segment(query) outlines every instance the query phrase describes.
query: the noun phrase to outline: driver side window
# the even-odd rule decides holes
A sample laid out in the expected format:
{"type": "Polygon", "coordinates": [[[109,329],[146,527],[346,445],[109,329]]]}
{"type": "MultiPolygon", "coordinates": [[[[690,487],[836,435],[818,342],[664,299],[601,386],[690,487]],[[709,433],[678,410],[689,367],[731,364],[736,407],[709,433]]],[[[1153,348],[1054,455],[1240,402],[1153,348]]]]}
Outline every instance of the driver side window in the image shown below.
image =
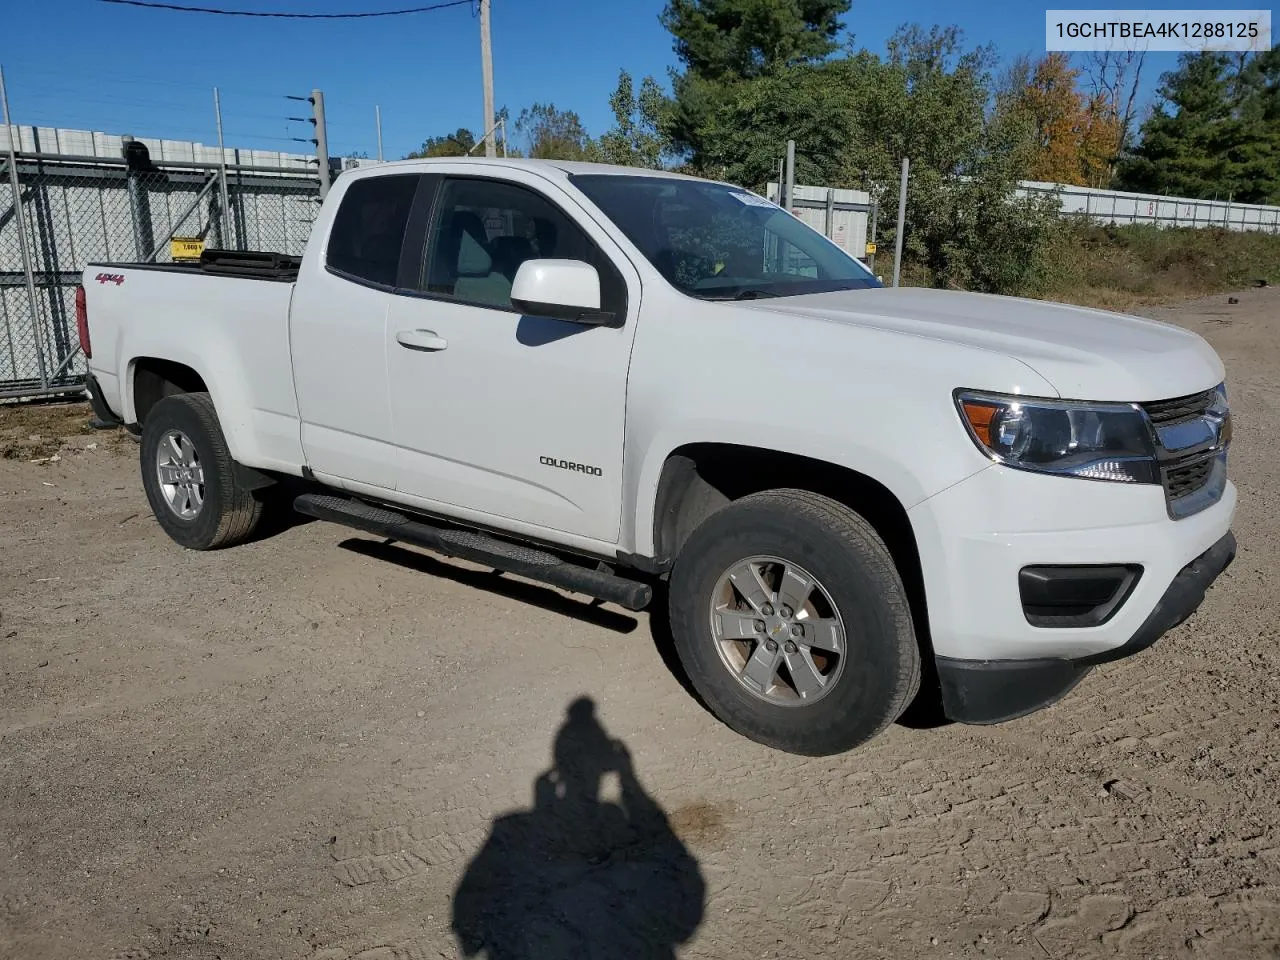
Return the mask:
{"type": "Polygon", "coordinates": [[[513,311],[510,296],[516,273],[526,260],[550,258],[580,260],[594,265],[600,274],[602,305],[625,303],[625,286],[622,276],[598,247],[572,220],[546,198],[527,188],[499,181],[460,178],[445,180],[428,231],[427,257],[421,290],[429,295],[474,305],[513,311]]]}

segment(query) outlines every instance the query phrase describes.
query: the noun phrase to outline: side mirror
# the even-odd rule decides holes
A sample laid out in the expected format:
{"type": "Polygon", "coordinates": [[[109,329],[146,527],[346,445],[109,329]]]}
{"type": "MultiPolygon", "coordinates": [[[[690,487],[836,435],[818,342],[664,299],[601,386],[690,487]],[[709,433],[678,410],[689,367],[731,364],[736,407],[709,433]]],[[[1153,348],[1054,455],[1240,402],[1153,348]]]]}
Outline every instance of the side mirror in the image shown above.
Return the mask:
{"type": "Polygon", "coordinates": [[[513,305],[524,314],[547,317],[587,325],[614,325],[620,321],[613,313],[601,309],[601,294],[599,276],[595,267],[583,261],[560,259],[532,259],[521,264],[514,279],[510,296],[513,305]]]}

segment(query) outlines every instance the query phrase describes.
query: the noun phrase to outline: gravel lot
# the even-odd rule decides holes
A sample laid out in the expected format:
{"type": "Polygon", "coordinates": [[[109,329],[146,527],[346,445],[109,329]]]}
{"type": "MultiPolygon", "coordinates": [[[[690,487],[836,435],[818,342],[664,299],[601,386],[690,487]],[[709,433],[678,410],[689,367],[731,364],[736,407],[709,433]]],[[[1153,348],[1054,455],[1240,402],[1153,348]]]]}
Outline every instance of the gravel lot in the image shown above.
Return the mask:
{"type": "Polygon", "coordinates": [[[1136,658],[1100,668],[1055,708],[999,727],[892,728],[869,746],[840,758],[804,759],[773,752],[731,734],[695,703],[666,664],[649,619],[378,542],[330,524],[304,523],[235,550],[200,554],[177,549],[152,521],[137,478],[136,445],[114,434],[82,432],[83,407],[0,408],[0,792],[0,956],[18,958],[282,958],[406,960],[462,956],[454,917],[470,950],[487,941],[491,960],[510,957],[1028,957],[1280,957],[1280,672],[1274,571],[1280,546],[1280,383],[1280,290],[1258,289],[1145,312],[1203,332],[1227,360],[1237,428],[1232,474],[1241,491],[1238,558],[1194,619],[1136,658]]]}

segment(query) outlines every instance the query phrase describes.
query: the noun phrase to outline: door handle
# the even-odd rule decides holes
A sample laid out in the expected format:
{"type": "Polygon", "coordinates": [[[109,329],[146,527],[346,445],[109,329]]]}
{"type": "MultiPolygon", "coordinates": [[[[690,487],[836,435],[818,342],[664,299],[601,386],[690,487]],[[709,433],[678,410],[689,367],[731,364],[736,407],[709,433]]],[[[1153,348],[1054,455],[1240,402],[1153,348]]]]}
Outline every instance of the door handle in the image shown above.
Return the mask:
{"type": "Polygon", "coordinates": [[[434,331],[422,329],[399,330],[396,335],[397,342],[406,348],[425,351],[440,351],[447,348],[447,340],[437,335],[434,331]]]}

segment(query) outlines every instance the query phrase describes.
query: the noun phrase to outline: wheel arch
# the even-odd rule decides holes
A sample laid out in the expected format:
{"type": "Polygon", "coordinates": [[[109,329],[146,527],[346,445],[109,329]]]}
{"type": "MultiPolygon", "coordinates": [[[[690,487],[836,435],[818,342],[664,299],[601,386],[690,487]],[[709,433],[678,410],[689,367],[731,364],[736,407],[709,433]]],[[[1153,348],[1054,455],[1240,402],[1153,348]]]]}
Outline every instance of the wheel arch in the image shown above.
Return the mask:
{"type": "Polygon", "coordinates": [[[141,356],[131,361],[128,380],[129,388],[129,399],[126,405],[126,417],[130,422],[141,426],[152,408],[164,397],[183,393],[208,392],[209,388],[204,378],[195,368],[177,361],[151,356],[141,356]]]}
{"type": "Polygon", "coordinates": [[[175,394],[207,392],[212,400],[230,451],[237,462],[252,461],[253,438],[246,435],[246,429],[252,418],[243,400],[246,396],[243,372],[184,352],[165,349],[164,353],[142,353],[133,357],[124,365],[125,377],[122,387],[122,416],[131,431],[140,432],[146,416],[159,400],[175,394]]]}
{"type": "Polygon", "coordinates": [[[797,488],[823,495],[856,511],[868,521],[888,547],[906,589],[922,654],[933,660],[925,586],[916,536],[904,500],[877,478],[845,466],[810,457],[764,448],[717,442],[697,442],[684,444],[667,454],[657,482],[652,521],[652,555],[632,558],[635,565],[665,575],[689,534],[719,507],[748,495],[770,489],[797,488]]]}
{"type": "Polygon", "coordinates": [[[666,456],[659,476],[654,499],[652,536],[655,565],[669,565],[687,536],[704,518],[724,504],[767,489],[798,488],[821,494],[854,509],[868,520],[887,543],[905,538],[910,541],[911,552],[915,552],[915,538],[905,504],[888,486],[871,475],[824,460],[766,448],[719,442],[698,442],[681,445],[666,456]]]}

